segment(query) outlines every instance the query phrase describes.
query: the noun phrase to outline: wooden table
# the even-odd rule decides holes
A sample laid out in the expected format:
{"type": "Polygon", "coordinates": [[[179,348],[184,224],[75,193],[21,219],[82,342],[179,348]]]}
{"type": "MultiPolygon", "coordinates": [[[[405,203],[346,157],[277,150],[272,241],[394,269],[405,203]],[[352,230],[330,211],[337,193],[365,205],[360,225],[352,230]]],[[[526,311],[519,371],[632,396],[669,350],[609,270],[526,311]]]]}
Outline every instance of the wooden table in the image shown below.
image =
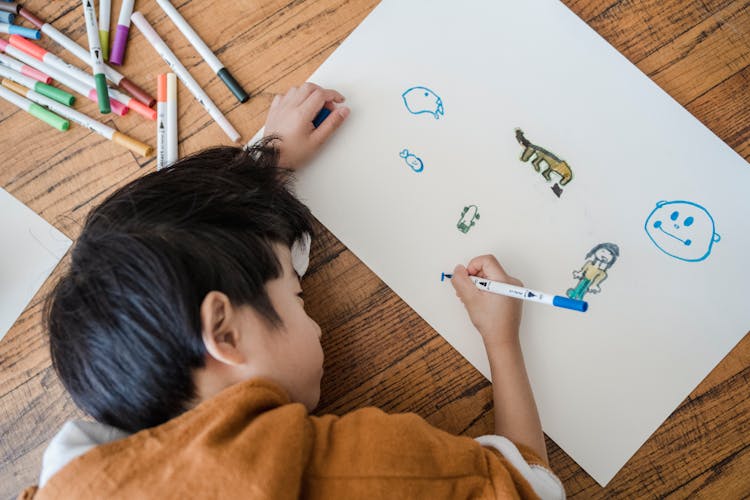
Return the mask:
{"type": "MultiPolygon", "coordinates": [[[[319,412],[343,413],[367,404],[393,412],[414,411],[439,428],[473,437],[492,431],[492,401],[489,383],[332,235],[320,225],[313,247],[311,272],[304,282],[310,315],[322,325],[327,356],[319,412]]],[[[750,159],[750,2],[722,0],[564,0],[570,8],[742,156],[750,159]]],[[[377,0],[235,1],[186,0],[175,4],[253,96],[250,102],[240,106],[153,2],[143,0],[138,6],[247,141],[262,124],[272,96],[304,81],[376,5],[377,0]]],[[[562,479],[571,498],[687,497],[736,498],[750,495],[750,342],[747,338],[700,384],[605,488],[601,488],[551,440],[547,441],[552,467],[562,479]]],[[[75,238],[88,211],[114,189],[156,168],[154,159],[143,159],[78,126],[63,135],[3,102],[0,106],[0,185],[70,237],[75,238]]],[[[33,300],[0,345],[0,423],[1,443],[0,498],[11,498],[26,485],[36,483],[45,446],[66,419],[82,417],[62,388],[51,368],[42,322],[42,303],[57,272],[33,300]]],[[[181,85],[179,95],[180,155],[229,141],[181,85]]],[[[154,94],[157,75],[168,68],[134,28],[122,72],[154,94]]],[[[27,8],[86,46],[81,4],[76,0],[29,0],[27,8]]],[[[155,125],[132,113],[125,117],[108,118],[120,131],[155,145],[155,125]]],[[[98,116],[94,102],[83,101],[75,106],[91,116],[98,116]]],[[[43,45],[74,63],[74,59],[46,38],[43,45]]],[[[114,20],[121,3],[113,1],[114,20]]]]}

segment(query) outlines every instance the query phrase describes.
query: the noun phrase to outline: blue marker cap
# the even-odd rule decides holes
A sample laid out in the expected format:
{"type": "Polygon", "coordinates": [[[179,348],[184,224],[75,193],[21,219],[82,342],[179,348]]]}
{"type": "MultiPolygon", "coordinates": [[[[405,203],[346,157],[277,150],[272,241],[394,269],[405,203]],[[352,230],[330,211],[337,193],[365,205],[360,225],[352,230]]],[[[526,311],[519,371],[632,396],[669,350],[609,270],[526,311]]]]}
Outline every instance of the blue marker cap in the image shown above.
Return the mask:
{"type": "Polygon", "coordinates": [[[37,40],[41,39],[41,32],[38,30],[21,26],[18,26],[13,24],[9,24],[8,29],[8,34],[15,34],[28,39],[37,40]]]}
{"type": "Polygon", "coordinates": [[[318,128],[323,121],[330,115],[331,111],[327,108],[324,107],[316,116],[313,121],[314,128],[318,128]]]}
{"type": "Polygon", "coordinates": [[[566,297],[558,296],[554,296],[552,303],[555,306],[568,309],[575,310],[582,312],[586,312],[588,308],[588,303],[584,301],[572,299],[566,297]]]}

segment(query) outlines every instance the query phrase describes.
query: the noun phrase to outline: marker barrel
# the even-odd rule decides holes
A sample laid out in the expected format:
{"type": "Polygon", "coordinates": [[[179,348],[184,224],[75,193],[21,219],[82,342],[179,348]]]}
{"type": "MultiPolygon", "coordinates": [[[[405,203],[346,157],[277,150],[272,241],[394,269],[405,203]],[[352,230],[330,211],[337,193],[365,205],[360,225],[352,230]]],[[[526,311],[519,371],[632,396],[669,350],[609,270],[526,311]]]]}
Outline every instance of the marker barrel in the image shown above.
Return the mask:
{"type": "Polygon", "coordinates": [[[140,12],[134,12],[131,17],[131,20],[138,28],[157,52],[171,68],[177,76],[209,114],[229,137],[234,142],[239,141],[240,135],[191,75],[151,26],[145,18],[140,12]]]}
{"type": "Polygon", "coordinates": [[[176,161],[179,155],[178,146],[178,118],[177,95],[177,76],[173,73],[168,73],[166,80],[166,88],[167,100],[166,105],[167,109],[166,114],[167,118],[166,135],[167,144],[166,165],[170,165],[176,161]]]}
{"type": "Polygon", "coordinates": [[[160,74],[157,78],[157,152],[156,161],[157,159],[157,170],[160,170],[167,166],[167,141],[166,137],[167,117],[167,74],[160,74]]]}

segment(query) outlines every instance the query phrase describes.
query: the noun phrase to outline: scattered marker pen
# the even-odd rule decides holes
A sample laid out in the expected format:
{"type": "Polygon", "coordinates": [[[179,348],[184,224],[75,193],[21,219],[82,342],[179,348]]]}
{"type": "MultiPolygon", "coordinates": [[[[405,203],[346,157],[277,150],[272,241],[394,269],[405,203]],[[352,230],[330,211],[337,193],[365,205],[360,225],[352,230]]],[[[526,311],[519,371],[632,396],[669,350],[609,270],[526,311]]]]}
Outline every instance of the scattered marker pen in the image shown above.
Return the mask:
{"type": "Polygon", "coordinates": [[[167,74],[159,74],[157,78],[157,154],[156,158],[157,162],[157,170],[160,170],[167,166],[166,124],[167,118],[167,74]]]}
{"type": "MultiPolygon", "coordinates": [[[[63,72],[90,87],[95,87],[95,80],[90,74],[74,66],[67,63],[55,55],[47,51],[35,43],[17,36],[11,36],[9,40],[11,45],[31,56],[63,72]]],[[[112,110],[119,114],[119,110],[125,107],[130,108],[137,113],[151,120],[156,120],[156,111],[136,99],[124,94],[118,90],[110,88],[108,91],[112,110]]]]}
{"type": "Polygon", "coordinates": [[[82,0],[82,4],[84,8],[84,14],[90,54],[90,64],[92,68],[99,108],[101,113],[106,114],[111,112],[108,89],[104,69],[104,65],[100,43],[97,23],[93,6],[91,0],[82,0]]]}
{"type": "MultiPolygon", "coordinates": [[[[84,83],[62,71],[40,60],[13,46],[3,39],[0,39],[0,49],[9,55],[14,57],[20,61],[49,75],[63,85],[94,102],[97,102],[96,90],[90,85],[84,83]]],[[[111,104],[112,111],[121,116],[125,115],[130,108],[112,99],[111,104]]]]}
{"type": "Polygon", "coordinates": [[[9,24],[13,23],[15,18],[15,14],[3,11],[0,11],[0,22],[10,23],[9,24]]]}
{"type": "Polygon", "coordinates": [[[188,89],[216,123],[219,125],[232,142],[238,142],[241,136],[192,76],[141,13],[136,11],[131,16],[131,20],[145,37],[155,50],[170,67],[180,80],[188,89]]]}
{"type": "MultiPolygon", "coordinates": [[[[537,302],[582,312],[586,312],[588,308],[588,303],[584,301],[572,299],[566,297],[544,293],[529,289],[499,282],[475,276],[468,276],[480,290],[519,299],[537,302]]],[[[441,273],[441,281],[452,278],[453,274],[441,273]]]]}
{"type": "Polygon", "coordinates": [[[157,3],[177,27],[180,32],[184,35],[210,67],[241,103],[245,102],[250,98],[247,93],[234,78],[211,50],[187,22],[169,0],[156,0],[157,3]]]}
{"type": "Polygon", "coordinates": [[[21,93],[25,92],[27,98],[37,103],[47,106],[50,110],[54,111],[118,144],[122,145],[132,151],[145,157],[150,156],[153,152],[153,148],[104,124],[93,119],[84,114],[56,102],[31,90],[27,90],[17,84],[6,79],[2,79],[2,85],[21,93]]]}
{"type": "MultiPolygon", "coordinates": [[[[28,21],[39,29],[43,33],[70,52],[83,62],[90,65],[91,58],[88,51],[48,23],[40,19],[24,7],[20,7],[18,13],[28,21]]],[[[104,69],[107,77],[111,82],[128,92],[139,101],[149,107],[154,105],[155,99],[145,91],[116,70],[108,65],[104,65],[104,69]]]]}
{"type": "Polygon", "coordinates": [[[6,78],[29,89],[34,90],[40,94],[48,97],[62,104],[69,106],[74,103],[75,97],[67,92],[47,84],[35,80],[3,65],[0,68],[0,77],[6,78]]]}
{"type": "Polygon", "coordinates": [[[61,131],[67,131],[70,125],[69,121],[64,119],[39,105],[9,90],[5,87],[0,86],[0,97],[13,104],[51,126],[61,131]]]}
{"type": "Polygon", "coordinates": [[[117,25],[115,31],[115,35],[110,56],[110,62],[114,65],[122,65],[129,32],[130,20],[134,5],[134,0],[123,0],[118,18],[117,25]]]}

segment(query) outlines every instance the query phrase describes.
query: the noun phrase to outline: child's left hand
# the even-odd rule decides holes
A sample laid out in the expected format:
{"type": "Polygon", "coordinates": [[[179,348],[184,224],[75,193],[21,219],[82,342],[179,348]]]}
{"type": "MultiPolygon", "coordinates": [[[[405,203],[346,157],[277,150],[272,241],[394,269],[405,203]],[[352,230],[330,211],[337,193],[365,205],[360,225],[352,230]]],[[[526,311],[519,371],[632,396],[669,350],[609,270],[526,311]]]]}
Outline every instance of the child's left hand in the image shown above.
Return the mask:
{"type": "Polygon", "coordinates": [[[305,165],[343,122],[349,114],[349,107],[334,105],[344,101],[344,97],[337,91],[323,88],[315,84],[308,82],[299,87],[292,87],[285,95],[276,95],[271,105],[265,127],[264,136],[278,136],[275,146],[279,149],[279,167],[297,169],[305,165]],[[313,125],[313,120],[323,107],[330,109],[331,113],[316,129],[313,125]]]}

